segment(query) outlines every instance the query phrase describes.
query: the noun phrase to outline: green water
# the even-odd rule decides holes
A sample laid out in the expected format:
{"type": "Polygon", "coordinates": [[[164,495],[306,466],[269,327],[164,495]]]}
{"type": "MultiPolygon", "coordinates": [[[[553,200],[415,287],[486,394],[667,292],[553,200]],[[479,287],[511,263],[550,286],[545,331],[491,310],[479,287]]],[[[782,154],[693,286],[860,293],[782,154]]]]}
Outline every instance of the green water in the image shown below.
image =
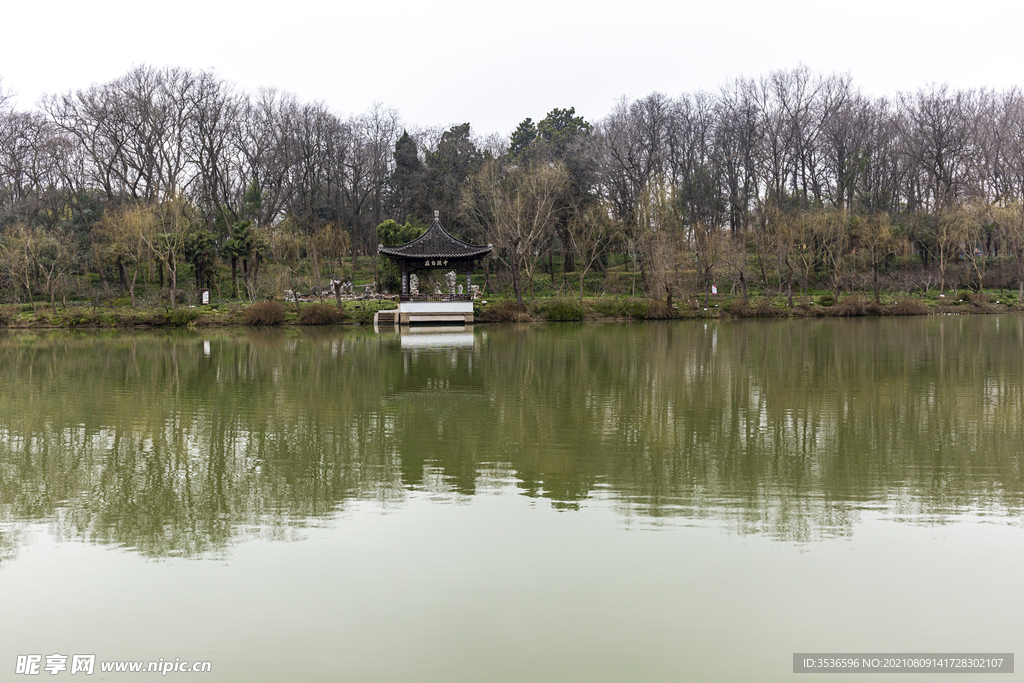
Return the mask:
{"type": "MultiPolygon", "coordinates": [[[[348,329],[233,332],[0,334],[0,680],[13,679],[18,654],[95,653],[98,660],[209,660],[209,681],[572,681],[791,680],[793,652],[1012,652],[1024,636],[1024,371],[1024,317],[947,316],[904,319],[648,323],[635,325],[476,326],[476,330],[398,335],[348,329]]],[[[798,680],[831,680],[833,676],[800,674],[798,680]]]]}

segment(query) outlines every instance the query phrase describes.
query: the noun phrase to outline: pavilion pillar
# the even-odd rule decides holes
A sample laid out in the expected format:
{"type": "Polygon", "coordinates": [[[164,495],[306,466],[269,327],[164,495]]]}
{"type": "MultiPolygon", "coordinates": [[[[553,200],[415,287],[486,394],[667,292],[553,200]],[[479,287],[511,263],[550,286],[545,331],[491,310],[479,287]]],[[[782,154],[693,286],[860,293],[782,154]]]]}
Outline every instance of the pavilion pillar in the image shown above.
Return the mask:
{"type": "Polygon", "coordinates": [[[402,297],[409,297],[409,281],[408,272],[405,264],[403,261],[401,275],[402,273],[401,294],[402,297]]]}

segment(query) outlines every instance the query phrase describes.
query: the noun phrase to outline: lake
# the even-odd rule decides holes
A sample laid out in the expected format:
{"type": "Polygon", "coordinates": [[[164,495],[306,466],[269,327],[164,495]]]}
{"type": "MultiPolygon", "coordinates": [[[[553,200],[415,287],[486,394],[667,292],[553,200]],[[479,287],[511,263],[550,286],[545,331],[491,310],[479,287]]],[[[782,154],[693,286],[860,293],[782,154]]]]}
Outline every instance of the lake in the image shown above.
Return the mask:
{"type": "MultiPolygon", "coordinates": [[[[1024,639],[1024,316],[999,316],[483,326],[393,333],[337,328],[159,332],[0,332],[0,668],[14,680],[18,656],[95,655],[95,675],[117,680],[151,680],[153,675],[100,672],[101,662],[211,662],[207,681],[793,681],[793,653],[1011,653],[1024,639]]],[[[799,674],[797,681],[834,680],[834,674],[799,674]]],[[[871,681],[907,679],[879,673],[871,681]]]]}

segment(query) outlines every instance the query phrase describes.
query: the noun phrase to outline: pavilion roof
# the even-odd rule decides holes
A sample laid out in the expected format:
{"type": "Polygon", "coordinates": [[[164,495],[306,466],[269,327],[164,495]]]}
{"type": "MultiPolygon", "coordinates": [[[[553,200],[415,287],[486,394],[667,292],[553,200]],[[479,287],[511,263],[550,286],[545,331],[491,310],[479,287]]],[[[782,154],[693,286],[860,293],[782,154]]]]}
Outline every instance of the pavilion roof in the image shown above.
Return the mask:
{"type": "Polygon", "coordinates": [[[403,259],[461,259],[466,260],[480,258],[494,250],[492,246],[479,246],[470,244],[455,238],[441,227],[438,217],[435,215],[434,221],[428,230],[421,236],[407,243],[393,247],[385,247],[381,244],[378,248],[379,253],[394,258],[403,259]]]}

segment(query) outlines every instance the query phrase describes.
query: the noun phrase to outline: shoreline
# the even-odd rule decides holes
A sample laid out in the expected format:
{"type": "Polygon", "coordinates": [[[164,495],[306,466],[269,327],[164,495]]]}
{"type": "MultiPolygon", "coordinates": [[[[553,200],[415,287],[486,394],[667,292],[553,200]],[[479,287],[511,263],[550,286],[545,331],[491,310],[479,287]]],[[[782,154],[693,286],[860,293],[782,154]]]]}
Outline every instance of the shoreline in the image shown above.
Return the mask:
{"type": "MultiPolygon", "coordinates": [[[[721,298],[706,308],[694,304],[693,297],[678,303],[637,297],[584,297],[582,307],[578,298],[546,298],[527,301],[525,311],[511,300],[481,301],[474,306],[474,323],[520,322],[627,322],[671,320],[819,318],[1021,313],[1024,307],[1009,297],[985,293],[964,292],[956,298],[939,296],[924,298],[915,296],[883,297],[881,303],[857,293],[844,295],[835,303],[830,295],[794,297],[793,307],[788,306],[785,297],[752,297],[747,303],[738,298],[721,298]]],[[[334,301],[278,304],[280,315],[274,321],[246,322],[246,312],[252,305],[236,302],[196,306],[134,308],[85,305],[58,306],[55,310],[39,303],[35,312],[25,310],[26,304],[0,306],[0,330],[55,329],[118,329],[296,327],[335,325],[353,326],[372,325],[375,311],[394,309],[394,302],[387,300],[348,301],[339,309],[334,301]]]]}

